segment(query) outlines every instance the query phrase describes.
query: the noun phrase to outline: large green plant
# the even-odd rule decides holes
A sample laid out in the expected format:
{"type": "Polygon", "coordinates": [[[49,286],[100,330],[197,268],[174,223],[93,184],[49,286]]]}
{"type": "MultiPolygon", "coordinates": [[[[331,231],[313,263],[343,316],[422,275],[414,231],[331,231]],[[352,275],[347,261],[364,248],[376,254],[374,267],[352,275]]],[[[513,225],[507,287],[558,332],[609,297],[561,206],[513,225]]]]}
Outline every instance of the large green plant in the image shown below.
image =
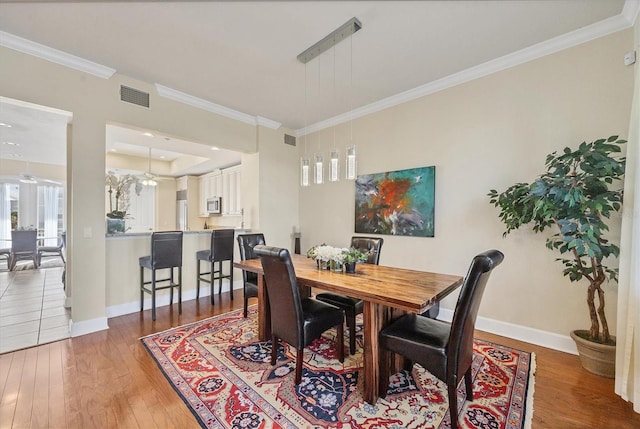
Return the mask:
{"type": "Polygon", "coordinates": [[[563,274],[573,281],[585,279],[589,282],[587,301],[591,324],[588,340],[609,344],[613,344],[606,319],[604,292],[601,286],[607,278],[617,281],[617,268],[608,268],[602,261],[609,256],[618,256],[620,248],[603,237],[609,228],[605,222],[612,213],[620,210],[623,196],[621,180],[625,167],[625,157],[615,156],[621,152],[621,147],[626,141],[614,136],[587,143],[583,141],[575,151],[568,147],[560,154],[554,152],[546,157],[546,172],[530,184],[518,182],[499,194],[495,189],[489,192],[490,202],[501,209],[499,216],[506,226],[505,236],[510,232],[532,222],[534,232],[541,232],[548,227],[556,227],[558,231],[546,239],[547,248],[559,251],[565,257],[556,259],[564,264],[563,274]]]}

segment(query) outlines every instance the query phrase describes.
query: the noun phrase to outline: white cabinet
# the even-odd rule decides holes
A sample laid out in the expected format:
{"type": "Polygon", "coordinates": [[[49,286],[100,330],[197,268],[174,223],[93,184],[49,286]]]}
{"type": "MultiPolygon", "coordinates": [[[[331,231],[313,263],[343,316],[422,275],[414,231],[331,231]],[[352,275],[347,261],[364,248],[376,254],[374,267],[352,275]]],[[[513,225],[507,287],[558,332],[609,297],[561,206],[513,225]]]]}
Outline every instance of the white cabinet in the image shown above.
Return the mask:
{"type": "Polygon", "coordinates": [[[206,217],[208,216],[207,203],[207,198],[212,195],[211,190],[211,181],[209,175],[204,175],[199,177],[199,210],[200,216],[206,217]]]}
{"type": "Polygon", "coordinates": [[[222,191],[221,198],[223,215],[239,215],[242,207],[241,202],[241,166],[237,166],[222,170],[222,191]]]}
{"type": "Polygon", "coordinates": [[[186,176],[181,176],[183,177],[178,177],[176,180],[176,187],[178,191],[183,190],[187,190],[188,186],[188,177],[186,176]]]}

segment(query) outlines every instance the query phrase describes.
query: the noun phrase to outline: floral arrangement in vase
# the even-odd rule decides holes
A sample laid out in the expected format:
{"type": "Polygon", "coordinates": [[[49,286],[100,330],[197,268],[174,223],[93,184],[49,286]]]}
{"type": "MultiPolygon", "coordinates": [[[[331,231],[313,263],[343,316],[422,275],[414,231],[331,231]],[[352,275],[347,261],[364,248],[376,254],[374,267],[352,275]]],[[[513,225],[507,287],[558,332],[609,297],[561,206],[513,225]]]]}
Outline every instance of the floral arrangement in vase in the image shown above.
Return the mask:
{"type": "Polygon", "coordinates": [[[323,243],[323,244],[311,247],[307,252],[307,257],[316,260],[320,269],[331,269],[335,271],[342,271],[343,255],[343,251],[348,249],[340,248],[328,245],[323,243]]]}
{"type": "Polygon", "coordinates": [[[136,195],[140,195],[142,189],[142,185],[137,177],[130,174],[119,176],[111,172],[106,175],[105,184],[109,198],[109,210],[106,215],[109,219],[125,219],[129,205],[130,188],[133,184],[136,195]]]}

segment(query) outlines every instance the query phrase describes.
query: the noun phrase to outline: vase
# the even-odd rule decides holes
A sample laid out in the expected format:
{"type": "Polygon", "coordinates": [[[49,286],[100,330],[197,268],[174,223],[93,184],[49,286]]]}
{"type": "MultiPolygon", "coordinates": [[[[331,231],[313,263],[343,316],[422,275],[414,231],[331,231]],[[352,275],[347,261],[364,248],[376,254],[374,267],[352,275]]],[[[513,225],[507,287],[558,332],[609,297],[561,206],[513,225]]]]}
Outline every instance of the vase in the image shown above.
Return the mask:
{"type": "Polygon", "coordinates": [[[329,263],[329,268],[331,271],[338,272],[342,272],[342,263],[334,260],[331,260],[329,263]]]}
{"type": "Polygon", "coordinates": [[[355,273],[356,262],[346,262],[348,263],[344,263],[345,271],[347,273],[355,273]]]}
{"type": "Polygon", "coordinates": [[[329,261],[317,259],[319,260],[316,260],[318,269],[325,270],[329,268],[328,266],[328,262],[329,261]]]}
{"type": "Polygon", "coordinates": [[[123,219],[117,219],[107,218],[107,233],[109,234],[113,234],[124,233],[125,231],[125,220],[123,219]]]}

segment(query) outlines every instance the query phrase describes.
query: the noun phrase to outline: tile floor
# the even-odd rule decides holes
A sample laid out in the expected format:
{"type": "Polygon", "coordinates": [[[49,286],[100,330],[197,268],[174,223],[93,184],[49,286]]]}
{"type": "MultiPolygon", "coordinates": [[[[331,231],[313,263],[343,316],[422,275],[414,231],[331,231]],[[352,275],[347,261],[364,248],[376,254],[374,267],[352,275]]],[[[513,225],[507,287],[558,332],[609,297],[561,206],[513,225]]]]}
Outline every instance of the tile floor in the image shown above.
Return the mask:
{"type": "Polygon", "coordinates": [[[62,267],[14,271],[10,272],[5,270],[0,271],[0,353],[11,351],[68,338],[69,334],[70,309],[64,309],[65,295],[61,279],[62,267]]]}

